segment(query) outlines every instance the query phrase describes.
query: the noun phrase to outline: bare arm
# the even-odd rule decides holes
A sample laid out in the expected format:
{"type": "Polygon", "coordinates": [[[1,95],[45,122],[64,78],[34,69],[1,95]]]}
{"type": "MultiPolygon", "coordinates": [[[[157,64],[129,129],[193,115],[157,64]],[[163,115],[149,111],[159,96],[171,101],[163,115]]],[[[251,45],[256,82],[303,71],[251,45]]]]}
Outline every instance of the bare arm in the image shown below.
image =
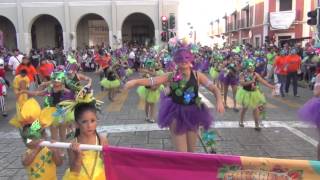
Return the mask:
{"type": "Polygon", "coordinates": [[[87,85],[90,86],[92,85],[92,79],[89,77],[82,74],[77,74],[79,79],[79,80],[83,80],[88,82],[87,85]]]}
{"type": "Polygon", "coordinates": [[[255,73],[255,77],[256,76],[258,81],[267,87],[271,89],[274,89],[274,86],[270,84],[266,81],[257,73],[255,73]]]}
{"type": "Polygon", "coordinates": [[[219,113],[223,113],[224,111],[224,107],[222,101],[221,93],[219,89],[206,77],[203,73],[197,72],[199,81],[201,85],[202,85],[212,92],[214,95],[216,99],[216,106],[217,110],[219,113]]]}
{"type": "Polygon", "coordinates": [[[29,97],[30,96],[44,96],[46,94],[47,90],[45,88],[44,90],[36,91],[28,91],[24,90],[20,91],[21,95],[23,93],[27,93],[29,97]]]}
{"type": "Polygon", "coordinates": [[[23,155],[22,160],[22,165],[24,166],[28,166],[32,163],[39,152],[40,152],[41,148],[39,147],[40,148],[33,149],[29,152],[27,152],[23,155]]]}
{"type": "Polygon", "coordinates": [[[320,95],[320,75],[317,75],[316,79],[316,83],[315,83],[313,92],[314,96],[319,97],[320,95]]]}
{"type": "Polygon", "coordinates": [[[125,86],[125,89],[130,89],[137,86],[145,86],[158,85],[163,84],[169,81],[169,74],[164,74],[166,75],[159,76],[152,78],[153,80],[153,85],[152,83],[150,79],[151,78],[136,79],[128,81],[125,86]]]}

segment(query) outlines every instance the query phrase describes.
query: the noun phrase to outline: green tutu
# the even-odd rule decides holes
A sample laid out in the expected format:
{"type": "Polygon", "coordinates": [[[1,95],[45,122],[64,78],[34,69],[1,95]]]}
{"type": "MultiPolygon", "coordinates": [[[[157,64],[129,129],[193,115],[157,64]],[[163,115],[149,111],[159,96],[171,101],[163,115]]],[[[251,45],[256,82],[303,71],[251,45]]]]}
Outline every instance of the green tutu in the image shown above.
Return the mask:
{"type": "Polygon", "coordinates": [[[100,81],[100,85],[105,88],[108,89],[110,89],[120,87],[120,80],[116,79],[117,80],[110,81],[105,78],[104,78],[100,81]]]}
{"type": "Polygon", "coordinates": [[[209,74],[212,79],[217,79],[219,75],[219,73],[215,68],[211,67],[209,71],[209,74]]]}
{"type": "Polygon", "coordinates": [[[137,92],[140,98],[144,99],[146,102],[151,103],[155,103],[159,101],[160,95],[160,91],[165,88],[164,87],[162,84],[158,89],[154,90],[151,90],[147,88],[144,86],[140,86],[137,88],[137,92]]]}
{"type": "Polygon", "coordinates": [[[129,67],[126,71],[126,76],[131,76],[133,74],[133,70],[130,68],[129,67]]]}
{"type": "Polygon", "coordinates": [[[244,90],[243,88],[239,88],[237,91],[236,96],[236,101],[244,107],[251,108],[253,109],[258,107],[258,106],[262,105],[266,103],[266,100],[264,96],[259,90],[251,91],[244,90]]]}

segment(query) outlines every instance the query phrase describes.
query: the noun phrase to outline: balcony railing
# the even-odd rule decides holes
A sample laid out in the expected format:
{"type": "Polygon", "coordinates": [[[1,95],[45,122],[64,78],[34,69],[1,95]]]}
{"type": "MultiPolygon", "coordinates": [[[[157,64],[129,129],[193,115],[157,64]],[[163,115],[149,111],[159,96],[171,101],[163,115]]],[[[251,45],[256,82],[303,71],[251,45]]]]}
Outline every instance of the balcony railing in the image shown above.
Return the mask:
{"type": "Polygon", "coordinates": [[[249,20],[247,19],[241,19],[240,22],[240,29],[250,28],[249,27],[249,20]]]}

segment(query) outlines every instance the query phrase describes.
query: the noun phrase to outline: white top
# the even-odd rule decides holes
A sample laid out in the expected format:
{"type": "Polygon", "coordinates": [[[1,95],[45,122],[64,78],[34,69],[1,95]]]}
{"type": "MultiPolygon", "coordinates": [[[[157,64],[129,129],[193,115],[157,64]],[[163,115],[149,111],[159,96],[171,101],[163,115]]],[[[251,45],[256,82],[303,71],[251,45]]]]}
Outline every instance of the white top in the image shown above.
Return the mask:
{"type": "Polygon", "coordinates": [[[22,61],[23,55],[19,54],[18,56],[11,56],[8,63],[9,66],[12,66],[14,73],[16,69],[18,66],[19,66],[22,61]]]}
{"type": "Polygon", "coordinates": [[[134,51],[132,51],[129,53],[129,57],[130,59],[134,59],[135,58],[135,54],[134,51]]]}

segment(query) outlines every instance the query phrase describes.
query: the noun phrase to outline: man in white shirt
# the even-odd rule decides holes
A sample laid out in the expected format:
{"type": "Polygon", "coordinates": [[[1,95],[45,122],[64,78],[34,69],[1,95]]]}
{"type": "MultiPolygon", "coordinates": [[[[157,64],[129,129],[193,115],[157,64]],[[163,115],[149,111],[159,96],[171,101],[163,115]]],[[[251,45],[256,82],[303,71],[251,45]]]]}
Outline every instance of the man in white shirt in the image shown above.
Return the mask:
{"type": "Polygon", "coordinates": [[[16,68],[19,66],[22,61],[23,55],[22,56],[17,48],[15,51],[14,49],[14,55],[10,57],[8,64],[9,68],[12,70],[12,74],[15,75],[16,68]]]}

